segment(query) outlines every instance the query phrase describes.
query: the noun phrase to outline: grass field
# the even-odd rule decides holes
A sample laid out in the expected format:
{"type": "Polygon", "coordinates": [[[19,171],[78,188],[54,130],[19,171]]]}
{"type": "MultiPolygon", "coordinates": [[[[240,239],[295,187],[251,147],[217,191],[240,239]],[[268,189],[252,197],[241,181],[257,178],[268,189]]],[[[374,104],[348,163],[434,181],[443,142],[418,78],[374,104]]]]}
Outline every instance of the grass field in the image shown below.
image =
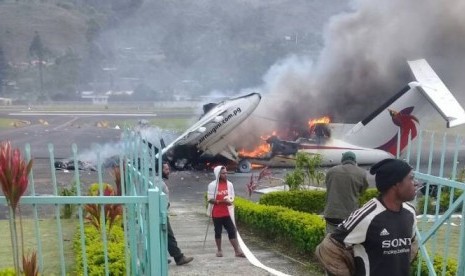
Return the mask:
{"type": "Polygon", "coordinates": [[[137,102],[121,103],[110,103],[107,105],[96,105],[88,103],[79,102],[69,103],[62,103],[58,102],[54,104],[47,104],[27,106],[23,105],[6,106],[2,107],[6,110],[21,110],[35,112],[39,111],[46,112],[46,111],[53,112],[68,112],[72,111],[79,112],[79,111],[86,112],[119,112],[142,113],[170,114],[171,113],[191,113],[195,111],[195,107],[199,104],[194,102],[192,107],[178,107],[156,106],[147,103],[139,104],[137,102]]]}
{"type": "Polygon", "coordinates": [[[0,118],[0,130],[5,129],[11,128],[13,127],[13,123],[18,120],[5,118],[0,118]]]}
{"type": "MultiPolygon", "coordinates": [[[[446,251],[449,258],[457,259],[459,249],[460,229],[460,225],[461,221],[458,219],[451,219],[451,225],[444,224],[440,227],[436,235],[433,236],[427,241],[426,246],[430,255],[432,255],[434,250],[436,256],[437,255],[444,256],[446,251]]],[[[419,219],[418,224],[421,233],[426,233],[433,224],[433,222],[422,222],[419,219]]]]}
{"type": "MultiPolygon", "coordinates": [[[[45,219],[39,221],[39,226],[42,243],[44,270],[42,275],[60,275],[60,253],[58,237],[57,224],[54,219],[45,219]]],[[[74,271],[74,257],[72,249],[72,242],[77,223],[77,221],[72,219],[61,219],[62,225],[64,253],[67,274],[74,271]]],[[[9,224],[8,220],[0,220],[0,271],[6,268],[13,268],[13,263],[9,224]]],[[[35,237],[34,220],[28,219],[23,221],[24,241],[25,251],[33,250],[37,250],[37,243],[35,237]]],[[[19,220],[18,222],[18,232],[19,230],[19,220]]]]}
{"type": "MultiPolygon", "coordinates": [[[[174,117],[172,118],[157,118],[149,120],[148,123],[151,126],[156,126],[162,129],[169,130],[179,131],[183,131],[187,129],[191,125],[192,121],[187,118],[178,118],[174,117]]],[[[139,120],[137,119],[133,119],[129,120],[121,120],[109,122],[110,127],[114,127],[117,125],[121,127],[132,127],[137,125],[139,120]]]]}

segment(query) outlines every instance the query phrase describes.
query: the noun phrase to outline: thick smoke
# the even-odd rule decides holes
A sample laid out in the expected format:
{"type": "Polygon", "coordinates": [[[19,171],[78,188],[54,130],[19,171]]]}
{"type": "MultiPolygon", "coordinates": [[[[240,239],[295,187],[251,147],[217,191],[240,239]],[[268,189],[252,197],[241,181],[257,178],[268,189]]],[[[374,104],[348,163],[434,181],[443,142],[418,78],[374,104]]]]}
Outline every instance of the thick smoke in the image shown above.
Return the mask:
{"type": "MultiPolygon", "coordinates": [[[[258,125],[262,127],[262,134],[270,133],[274,129],[285,129],[296,125],[305,125],[309,118],[328,115],[336,122],[348,122],[354,123],[362,119],[412,80],[408,70],[407,60],[425,58],[462,104],[465,99],[465,79],[462,74],[465,70],[464,54],[465,44],[465,2],[460,0],[444,2],[431,0],[423,1],[417,0],[413,1],[393,0],[379,1],[359,0],[353,2],[352,11],[332,17],[325,30],[324,47],[314,64],[308,58],[293,56],[278,62],[266,73],[261,91],[264,96],[262,101],[249,122],[241,130],[247,132],[251,125],[256,133],[258,125]],[[273,117],[272,121],[263,117],[273,117]]],[[[243,135],[240,141],[242,145],[256,144],[256,141],[246,141],[243,135]]]]}

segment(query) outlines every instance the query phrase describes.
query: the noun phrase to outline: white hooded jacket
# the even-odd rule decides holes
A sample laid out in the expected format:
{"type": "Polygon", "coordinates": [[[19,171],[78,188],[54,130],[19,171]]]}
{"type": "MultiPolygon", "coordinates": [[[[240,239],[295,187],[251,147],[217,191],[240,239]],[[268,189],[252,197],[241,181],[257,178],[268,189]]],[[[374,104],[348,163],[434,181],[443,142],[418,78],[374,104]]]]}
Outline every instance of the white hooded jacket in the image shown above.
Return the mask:
{"type": "MultiPolygon", "coordinates": [[[[209,201],[212,199],[216,199],[218,188],[219,178],[221,169],[225,166],[216,166],[213,171],[214,171],[215,179],[214,181],[210,182],[208,186],[207,201],[209,201]]],[[[233,184],[229,181],[227,181],[228,196],[233,200],[231,200],[233,203],[235,196],[233,184]]],[[[234,206],[233,204],[228,206],[228,208],[229,214],[233,221],[234,223],[234,206]]],[[[208,203],[207,214],[207,215],[211,217],[213,206],[213,204],[208,203]]]]}

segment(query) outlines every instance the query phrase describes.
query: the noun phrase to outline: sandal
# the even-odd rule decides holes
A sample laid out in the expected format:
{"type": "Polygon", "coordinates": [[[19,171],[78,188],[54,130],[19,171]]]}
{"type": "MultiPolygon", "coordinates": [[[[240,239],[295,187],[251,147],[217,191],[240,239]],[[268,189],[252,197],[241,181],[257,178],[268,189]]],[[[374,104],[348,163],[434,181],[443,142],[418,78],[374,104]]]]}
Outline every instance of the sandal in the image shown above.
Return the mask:
{"type": "Polygon", "coordinates": [[[237,257],[245,258],[246,257],[244,253],[242,252],[235,255],[237,257]]]}
{"type": "Polygon", "coordinates": [[[223,257],[222,251],[218,251],[216,254],[216,257],[223,257]]]}

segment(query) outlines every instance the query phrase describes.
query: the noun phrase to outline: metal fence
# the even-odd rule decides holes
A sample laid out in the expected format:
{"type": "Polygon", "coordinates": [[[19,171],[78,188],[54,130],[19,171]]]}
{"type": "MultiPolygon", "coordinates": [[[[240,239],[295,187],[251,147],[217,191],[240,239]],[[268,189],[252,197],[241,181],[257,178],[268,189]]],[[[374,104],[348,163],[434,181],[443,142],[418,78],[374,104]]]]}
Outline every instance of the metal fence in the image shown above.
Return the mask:
{"type": "MultiPolygon", "coordinates": [[[[131,275],[167,275],[167,198],[161,188],[162,183],[161,176],[156,176],[152,169],[161,167],[161,161],[156,161],[155,156],[161,146],[156,144],[150,147],[134,133],[126,132],[123,138],[123,148],[120,153],[119,160],[115,165],[119,168],[121,182],[120,195],[112,196],[105,196],[104,173],[105,169],[98,150],[96,154],[97,158],[96,171],[91,173],[97,178],[93,181],[98,184],[98,192],[96,196],[88,196],[81,179],[83,172],[79,170],[78,150],[76,145],[72,145],[71,150],[75,169],[73,179],[75,187],[75,195],[65,196],[59,192],[55,165],[54,148],[52,144],[48,144],[50,167],[49,191],[51,186],[52,193],[47,195],[37,193],[36,190],[43,189],[43,183],[37,185],[34,180],[35,170],[34,165],[29,177],[29,185],[27,194],[22,197],[20,201],[21,208],[25,209],[30,208],[29,216],[33,222],[33,232],[38,259],[40,274],[45,275],[75,275],[76,267],[70,266],[74,271],[67,271],[67,263],[74,263],[73,256],[65,256],[65,246],[62,228],[64,221],[61,210],[66,206],[75,206],[77,211],[76,217],[72,219],[77,231],[77,241],[80,245],[82,259],[79,263],[83,275],[93,275],[89,266],[89,255],[86,249],[89,245],[85,230],[88,224],[86,208],[90,204],[97,206],[98,213],[97,217],[103,250],[103,257],[104,275],[114,275],[110,270],[109,242],[108,237],[109,233],[106,206],[121,206],[121,214],[119,222],[124,230],[124,241],[123,251],[125,270],[122,274],[131,275]],[[56,241],[58,250],[59,266],[58,271],[51,271],[44,262],[45,255],[49,253],[44,251],[45,236],[51,236],[42,231],[39,222],[44,216],[38,211],[44,208],[48,208],[47,214],[54,213],[53,217],[56,224],[56,241]]],[[[26,159],[31,160],[30,146],[26,144],[25,149],[26,159]]],[[[0,196],[0,205],[6,205],[6,200],[4,196],[0,196]]],[[[51,242],[49,237],[46,242],[51,242]]]]}
{"type": "Polygon", "coordinates": [[[417,215],[418,222],[417,233],[420,243],[420,253],[418,257],[418,264],[414,275],[449,275],[455,271],[455,275],[465,275],[465,226],[463,219],[465,212],[465,186],[464,181],[465,175],[464,150],[464,137],[421,131],[416,139],[410,143],[403,155],[398,157],[406,159],[415,169],[415,176],[421,185],[422,196],[417,197],[417,215]]]}

